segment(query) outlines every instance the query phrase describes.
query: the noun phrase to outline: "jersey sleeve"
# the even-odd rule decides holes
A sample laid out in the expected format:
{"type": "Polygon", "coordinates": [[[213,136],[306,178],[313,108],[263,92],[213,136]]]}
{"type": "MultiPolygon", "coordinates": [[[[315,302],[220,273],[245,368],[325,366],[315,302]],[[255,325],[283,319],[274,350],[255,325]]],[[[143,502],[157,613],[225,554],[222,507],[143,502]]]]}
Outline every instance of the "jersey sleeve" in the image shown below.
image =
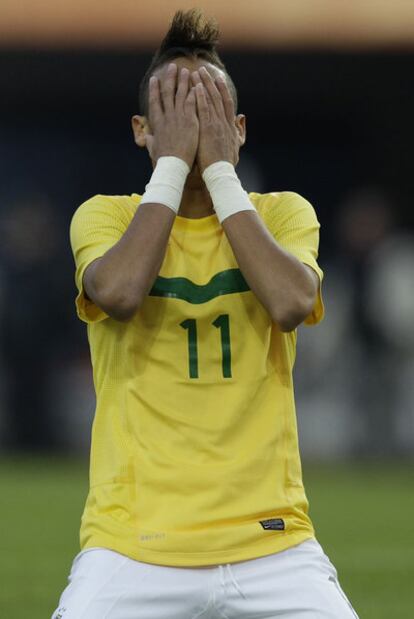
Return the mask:
{"type": "Polygon", "coordinates": [[[126,212],[114,197],[96,195],[80,205],[73,215],[70,226],[70,241],[75,263],[75,281],[78,292],[75,302],[78,317],[87,324],[104,320],[108,315],[99,307],[86,297],[83,285],[83,276],[87,267],[96,259],[103,256],[123,235],[129,224],[129,219],[126,212]]]}
{"type": "Polygon", "coordinates": [[[324,273],[318,264],[319,233],[320,225],[313,207],[306,199],[294,192],[282,192],[282,194],[269,194],[274,196],[279,195],[278,201],[271,202],[265,212],[265,220],[268,228],[277,242],[299,260],[313,269],[319,277],[319,288],[313,309],[304,322],[307,326],[316,324],[322,320],[324,315],[324,307],[321,287],[324,273]]]}

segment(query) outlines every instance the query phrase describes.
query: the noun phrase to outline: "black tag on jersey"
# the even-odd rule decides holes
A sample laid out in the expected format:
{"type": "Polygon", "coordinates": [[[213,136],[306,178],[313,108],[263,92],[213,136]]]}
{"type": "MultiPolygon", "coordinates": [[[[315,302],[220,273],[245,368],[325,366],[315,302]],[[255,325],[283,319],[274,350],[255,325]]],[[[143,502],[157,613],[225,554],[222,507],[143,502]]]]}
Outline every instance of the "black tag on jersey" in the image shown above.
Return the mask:
{"type": "Polygon", "coordinates": [[[285,524],[283,519],[277,518],[271,518],[273,519],[269,519],[262,521],[260,521],[260,523],[265,530],[285,530],[285,524]]]}

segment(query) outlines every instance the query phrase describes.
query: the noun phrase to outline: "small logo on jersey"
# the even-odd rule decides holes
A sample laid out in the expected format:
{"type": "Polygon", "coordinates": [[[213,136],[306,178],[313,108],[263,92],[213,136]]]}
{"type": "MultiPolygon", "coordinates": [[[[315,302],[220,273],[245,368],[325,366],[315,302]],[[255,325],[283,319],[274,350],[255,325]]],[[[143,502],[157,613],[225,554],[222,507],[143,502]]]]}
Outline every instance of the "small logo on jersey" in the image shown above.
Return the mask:
{"type": "Polygon", "coordinates": [[[58,614],[56,615],[56,619],[63,619],[63,612],[64,614],[66,610],[67,609],[63,607],[58,609],[58,614]]]}
{"type": "Polygon", "coordinates": [[[143,541],[149,541],[157,539],[162,539],[166,537],[166,534],[163,532],[157,532],[159,533],[147,534],[143,534],[139,536],[140,540],[143,541]]]}
{"type": "Polygon", "coordinates": [[[283,519],[277,518],[271,518],[273,519],[269,519],[261,521],[260,522],[260,523],[265,530],[285,530],[285,524],[283,519]]]}

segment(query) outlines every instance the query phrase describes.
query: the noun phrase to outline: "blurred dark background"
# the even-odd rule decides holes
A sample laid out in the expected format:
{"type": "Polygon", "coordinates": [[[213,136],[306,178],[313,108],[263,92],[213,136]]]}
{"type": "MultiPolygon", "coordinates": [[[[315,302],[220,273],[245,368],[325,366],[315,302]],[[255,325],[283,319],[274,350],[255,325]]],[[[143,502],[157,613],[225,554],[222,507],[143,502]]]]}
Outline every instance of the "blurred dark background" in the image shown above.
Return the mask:
{"type": "MultiPolygon", "coordinates": [[[[316,329],[300,328],[296,374],[298,415],[303,454],[309,457],[390,456],[414,454],[414,313],[413,173],[412,167],[414,80],[414,48],[404,46],[345,49],[235,46],[221,50],[223,59],[239,90],[240,111],[247,115],[248,140],[241,157],[239,170],[245,189],[262,192],[292,190],[312,201],[321,223],[320,264],[325,271],[326,320],[316,329]]],[[[0,47],[0,315],[0,445],[8,451],[88,451],[94,398],[85,325],[76,319],[74,269],[68,235],[70,219],[77,206],[93,195],[142,193],[151,171],[148,156],[133,143],[130,119],[138,110],[138,85],[155,48],[111,47],[43,47],[24,44],[0,47]]]]}

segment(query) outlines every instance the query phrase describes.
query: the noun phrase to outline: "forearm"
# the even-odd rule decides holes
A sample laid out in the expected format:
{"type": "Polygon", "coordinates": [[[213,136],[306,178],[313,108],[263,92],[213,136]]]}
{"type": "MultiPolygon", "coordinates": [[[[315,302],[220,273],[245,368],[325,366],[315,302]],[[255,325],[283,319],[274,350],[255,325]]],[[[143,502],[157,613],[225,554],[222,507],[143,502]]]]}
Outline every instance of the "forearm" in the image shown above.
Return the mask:
{"type": "Polygon", "coordinates": [[[316,275],[292,255],[281,247],[272,236],[251,203],[247,194],[243,189],[232,165],[228,162],[221,161],[211,165],[204,170],[203,176],[212,199],[215,210],[226,234],[240,268],[248,284],[271,316],[272,320],[278,324],[281,330],[289,331],[295,328],[311,311],[317,290],[316,275]]]}
{"type": "Polygon", "coordinates": [[[244,277],[252,290],[271,316],[272,320],[277,323],[282,331],[289,331],[295,328],[311,311],[315,296],[315,283],[306,267],[295,257],[281,247],[274,239],[257,213],[253,211],[241,211],[226,218],[222,223],[225,232],[244,277]]]}
{"type": "Polygon", "coordinates": [[[189,170],[188,164],[176,157],[161,157],[158,161],[137,212],[121,239],[100,259],[85,272],[85,288],[91,299],[109,315],[119,320],[129,320],[138,309],[151,288],[163,262],[169,237],[182,197],[183,189],[189,170]]]}
{"type": "Polygon", "coordinates": [[[164,205],[147,203],[141,205],[121,239],[98,260],[90,265],[90,272],[85,274],[86,278],[85,285],[88,296],[109,315],[118,320],[126,320],[132,317],[139,308],[151,288],[163,262],[169,238],[175,217],[174,211],[164,205]]]}

